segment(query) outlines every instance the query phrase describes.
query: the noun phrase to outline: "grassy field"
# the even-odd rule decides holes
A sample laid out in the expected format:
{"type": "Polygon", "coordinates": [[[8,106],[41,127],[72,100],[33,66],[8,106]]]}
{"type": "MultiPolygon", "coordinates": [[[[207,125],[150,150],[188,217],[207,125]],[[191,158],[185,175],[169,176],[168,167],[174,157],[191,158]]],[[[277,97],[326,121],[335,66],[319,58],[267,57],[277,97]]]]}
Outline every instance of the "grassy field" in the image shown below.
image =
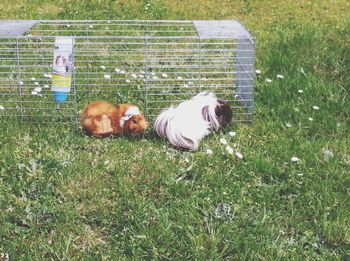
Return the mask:
{"type": "Polygon", "coordinates": [[[257,40],[257,69],[261,70],[256,82],[254,123],[250,125],[231,125],[228,129],[205,138],[198,152],[177,151],[166,142],[158,139],[151,129],[138,139],[120,138],[97,140],[82,136],[80,130],[71,126],[41,125],[20,125],[15,121],[0,121],[0,260],[43,259],[66,260],[70,259],[113,260],[145,259],[248,260],[350,260],[350,107],[349,103],[350,81],[350,5],[347,0],[275,1],[242,0],[142,1],[82,1],[0,0],[0,19],[239,19],[251,29],[257,40]],[[220,138],[225,138],[229,144],[243,155],[243,159],[227,152],[220,138]],[[237,133],[233,138],[228,133],[233,131],[237,133]],[[214,152],[210,156],[207,152],[208,148],[214,152]],[[283,79],[277,78],[277,74],[284,75],[283,79]]]}

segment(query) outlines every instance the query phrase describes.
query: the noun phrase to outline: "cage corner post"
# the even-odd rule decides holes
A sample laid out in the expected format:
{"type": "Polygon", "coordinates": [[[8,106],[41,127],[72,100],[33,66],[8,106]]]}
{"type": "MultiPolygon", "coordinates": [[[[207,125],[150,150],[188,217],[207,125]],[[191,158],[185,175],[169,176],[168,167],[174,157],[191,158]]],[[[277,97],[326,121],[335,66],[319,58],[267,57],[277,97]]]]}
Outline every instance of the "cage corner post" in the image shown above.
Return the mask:
{"type": "Polygon", "coordinates": [[[252,122],[254,102],[254,69],[255,59],[254,57],[255,53],[254,49],[255,45],[253,40],[249,38],[245,37],[239,37],[237,39],[236,60],[237,58],[236,71],[236,86],[237,94],[246,108],[247,111],[244,113],[247,121],[252,122]]]}

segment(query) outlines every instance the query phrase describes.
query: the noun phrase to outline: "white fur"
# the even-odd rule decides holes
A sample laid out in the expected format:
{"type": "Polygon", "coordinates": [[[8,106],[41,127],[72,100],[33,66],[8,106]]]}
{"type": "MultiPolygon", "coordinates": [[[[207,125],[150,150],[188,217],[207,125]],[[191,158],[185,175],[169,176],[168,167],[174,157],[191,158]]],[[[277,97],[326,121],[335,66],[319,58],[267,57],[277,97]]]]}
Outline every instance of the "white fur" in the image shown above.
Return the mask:
{"type": "Polygon", "coordinates": [[[169,108],[162,112],[156,119],[155,126],[156,131],[160,137],[167,138],[171,144],[177,147],[186,148],[191,150],[195,150],[197,149],[202,138],[209,134],[212,131],[220,128],[219,122],[215,113],[215,109],[218,103],[217,98],[212,92],[202,92],[189,100],[182,102],[176,107],[169,108]],[[207,119],[203,117],[203,110],[207,105],[207,119]]]}
{"type": "Polygon", "coordinates": [[[120,127],[123,128],[124,125],[126,121],[127,121],[134,116],[141,115],[141,114],[138,107],[133,106],[131,107],[127,110],[125,112],[123,118],[122,116],[119,122],[120,127]]]}

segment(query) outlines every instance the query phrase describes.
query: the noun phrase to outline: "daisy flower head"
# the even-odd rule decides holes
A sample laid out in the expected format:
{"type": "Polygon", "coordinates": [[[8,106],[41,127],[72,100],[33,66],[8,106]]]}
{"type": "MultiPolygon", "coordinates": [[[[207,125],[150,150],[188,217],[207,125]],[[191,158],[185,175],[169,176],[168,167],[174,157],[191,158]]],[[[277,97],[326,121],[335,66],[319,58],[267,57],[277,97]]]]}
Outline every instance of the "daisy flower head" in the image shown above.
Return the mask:
{"type": "Polygon", "coordinates": [[[239,159],[243,159],[243,155],[239,152],[236,152],[235,154],[239,159]]]}
{"type": "Polygon", "coordinates": [[[233,131],[229,132],[229,136],[234,137],[237,135],[236,132],[231,132],[233,131]]]}
{"type": "Polygon", "coordinates": [[[227,140],[224,138],[220,138],[220,143],[224,145],[227,145],[227,140]]]}
{"type": "Polygon", "coordinates": [[[212,155],[213,153],[214,152],[210,149],[207,149],[206,152],[207,155],[212,155]]]}
{"type": "Polygon", "coordinates": [[[233,154],[234,153],[234,149],[230,146],[228,145],[226,146],[226,150],[229,154],[233,154]]]}
{"type": "Polygon", "coordinates": [[[299,162],[300,160],[298,157],[294,156],[291,158],[292,163],[293,162],[299,162]]]}

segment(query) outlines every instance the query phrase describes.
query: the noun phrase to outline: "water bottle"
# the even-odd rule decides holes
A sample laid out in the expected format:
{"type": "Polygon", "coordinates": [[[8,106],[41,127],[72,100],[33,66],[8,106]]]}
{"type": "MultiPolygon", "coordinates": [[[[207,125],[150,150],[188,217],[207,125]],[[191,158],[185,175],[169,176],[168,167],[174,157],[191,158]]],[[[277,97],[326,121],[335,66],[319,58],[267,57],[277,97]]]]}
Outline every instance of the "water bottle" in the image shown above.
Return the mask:
{"type": "Polygon", "coordinates": [[[73,61],[73,37],[55,37],[55,44],[53,64],[52,83],[52,88],[54,100],[60,104],[68,100],[68,98],[71,86],[72,71],[74,66],[73,61]]]}

